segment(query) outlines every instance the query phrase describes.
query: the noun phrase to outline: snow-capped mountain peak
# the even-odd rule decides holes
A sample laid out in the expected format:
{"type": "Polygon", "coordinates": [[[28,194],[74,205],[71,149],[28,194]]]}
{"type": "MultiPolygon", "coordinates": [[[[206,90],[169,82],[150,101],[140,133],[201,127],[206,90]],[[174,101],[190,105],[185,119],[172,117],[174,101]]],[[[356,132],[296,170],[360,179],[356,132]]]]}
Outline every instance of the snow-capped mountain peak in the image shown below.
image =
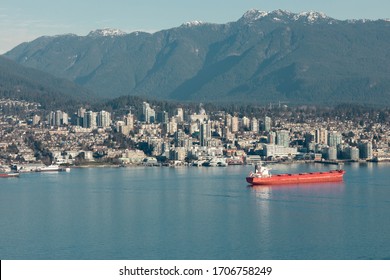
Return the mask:
{"type": "Polygon", "coordinates": [[[327,15],[321,12],[317,12],[312,11],[308,12],[304,12],[297,14],[294,15],[294,19],[297,20],[304,18],[305,19],[309,22],[314,22],[318,20],[325,19],[330,19],[327,15]]]}
{"type": "Polygon", "coordinates": [[[106,28],[104,29],[98,29],[94,31],[92,31],[87,35],[90,36],[94,36],[98,37],[102,36],[105,37],[109,36],[110,37],[119,36],[123,36],[128,34],[118,29],[106,28]]]}
{"type": "Polygon", "coordinates": [[[274,21],[284,22],[301,20],[305,21],[309,23],[314,23],[320,20],[325,20],[332,19],[328,17],[328,16],[321,12],[314,12],[314,11],[298,13],[293,13],[285,10],[281,10],[281,9],[269,12],[257,10],[255,9],[251,9],[244,14],[241,20],[247,23],[253,23],[260,20],[267,18],[271,19],[274,21]]]}
{"type": "Polygon", "coordinates": [[[202,25],[204,24],[204,22],[196,20],[195,21],[191,21],[183,23],[182,26],[185,27],[190,27],[202,25]]]}
{"type": "Polygon", "coordinates": [[[244,19],[246,21],[255,21],[265,17],[269,14],[269,12],[257,10],[255,9],[250,9],[252,10],[248,10],[243,16],[242,19],[244,19]]]}

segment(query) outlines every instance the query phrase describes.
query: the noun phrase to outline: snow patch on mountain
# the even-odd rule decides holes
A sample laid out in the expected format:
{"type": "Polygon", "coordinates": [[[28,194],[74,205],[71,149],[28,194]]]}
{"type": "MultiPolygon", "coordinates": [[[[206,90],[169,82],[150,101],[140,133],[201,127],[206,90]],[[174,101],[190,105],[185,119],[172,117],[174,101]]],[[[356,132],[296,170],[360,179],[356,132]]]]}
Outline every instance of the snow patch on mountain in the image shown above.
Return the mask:
{"type": "Polygon", "coordinates": [[[195,20],[196,21],[191,21],[183,23],[182,26],[183,27],[188,27],[199,26],[204,24],[204,22],[195,20]]]}
{"type": "Polygon", "coordinates": [[[106,29],[98,29],[94,31],[91,31],[88,35],[88,36],[97,37],[106,37],[123,36],[128,34],[118,29],[104,28],[106,29]]]}
{"type": "Polygon", "coordinates": [[[331,21],[332,19],[325,14],[321,12],[314,12],[314,11],[298,13],[294,13],[284,10],[279,9],[271,12],[262,11],[254,9],[251,9],[244,14],[241,20],[247,23],[252,23],[259,20],[266,18],[272,19],[273,21],[282,22],[296,21],[301,20],[305,21],[309,23],[314,23],[321,20],[327,20],[331,21]]]}
{"type": "Polygon", "coordinates": [[[257,10],[255,9],[250,9],[252,10],[248,10],[243,16],[242,19],[246,20],[247,21],[255,21],[265,17],[269,14],[269,12],[257,10]]]}

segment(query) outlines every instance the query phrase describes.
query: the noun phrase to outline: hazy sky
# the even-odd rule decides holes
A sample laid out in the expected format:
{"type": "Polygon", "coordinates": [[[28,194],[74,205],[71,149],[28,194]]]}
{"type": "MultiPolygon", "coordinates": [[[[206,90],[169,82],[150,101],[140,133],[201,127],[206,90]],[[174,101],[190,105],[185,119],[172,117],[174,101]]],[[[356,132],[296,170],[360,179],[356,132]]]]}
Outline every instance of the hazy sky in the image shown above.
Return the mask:
{"type": "Polygon", "coordinates": [[[179,0],[112,0],[108,1],[94,0],[0,0],[0,54],[5,52],[23,42],[32,40],[40,36],[73,33],[80,35],[86,35],[92,30],[109,27],[116,28],[129,32],[138,30],[152,32],[178,26],[185,22],[196,20],[215,23],[224,23],[237,20],[248,10],[253,8],[265,11],[280,9],[287,10],[292,12],[317,11],[323,12],[329,16],[338,19],[371,19],[390,18],[390,0],[372,0],[368,1],[358,0],[223,0],[193,0],[189,1],[179,0]]]}

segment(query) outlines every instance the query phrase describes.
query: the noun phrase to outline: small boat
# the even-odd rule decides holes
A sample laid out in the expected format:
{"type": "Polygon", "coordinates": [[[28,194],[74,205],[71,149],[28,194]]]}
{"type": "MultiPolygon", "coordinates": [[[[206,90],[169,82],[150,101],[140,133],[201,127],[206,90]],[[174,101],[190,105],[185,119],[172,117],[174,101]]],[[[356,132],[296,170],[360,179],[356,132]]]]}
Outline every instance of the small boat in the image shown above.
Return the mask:
{"type": "Polygon", "coordinates": [[[248,177],[245,178],[247,182],[252,185],[270,185],[293,184],[307,183],[328,182],[339,182],[343,180],[344,170],[340,169],[323,172],[311,172],[307,173],[287,174],[278,174],[272,175],[269,168],[261,165],[255,165],[255,172],[251,172],[248,177]]]}
{"type": "Polygon", "coordinates": [[[226,160],[224,158],[218,157],[214,157],[209,160],[202,163],[202,166],[211,167],[226,167],[227,165],[226,160]]]}
{"type": "Polygon", "coordinates": [[[63,171],[70,172],[70,168],[60,167],[62,166],[56,165],[48,165],[50,166],[45,166],[37,168],[36,171],[37,172],[54,172],[63,171]]]}
{"type": "Polygon", "coordinates": [[[19,173],[14,172],[10,172],[8,173],[0,173],[0,178],[14,178],[19,177],[19,173]]]}

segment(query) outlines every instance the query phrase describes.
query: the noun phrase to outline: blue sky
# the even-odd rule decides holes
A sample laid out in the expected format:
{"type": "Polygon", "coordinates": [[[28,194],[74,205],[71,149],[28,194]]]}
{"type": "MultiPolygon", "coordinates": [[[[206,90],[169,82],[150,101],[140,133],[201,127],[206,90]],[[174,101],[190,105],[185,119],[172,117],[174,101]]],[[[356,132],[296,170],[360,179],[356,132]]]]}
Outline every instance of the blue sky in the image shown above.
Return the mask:
{"type": "Polygon", "coordinates": [[[323,12],[329,16],[338,19],[369,19],[390,18],[390,0],[373,0],[369,1],[357,0],[263,0],[193,0],[189,1],[179,0],[142,0],[138,1],[132,0],[59,0],[0,0],[0,54],[5,52],[23,42],[32,40],[40,36],[73,33],[80,35],[86,35],[89,31],[105,27],[117,28],[127,32],[138,31],[154,32],[160,30],[178,26],[185,22],[196,20],[215,23],[224,23],[237,20],[248,10],[253,8],[266,11],[281,9],[293,12],[314,11],[323,12]]]}

